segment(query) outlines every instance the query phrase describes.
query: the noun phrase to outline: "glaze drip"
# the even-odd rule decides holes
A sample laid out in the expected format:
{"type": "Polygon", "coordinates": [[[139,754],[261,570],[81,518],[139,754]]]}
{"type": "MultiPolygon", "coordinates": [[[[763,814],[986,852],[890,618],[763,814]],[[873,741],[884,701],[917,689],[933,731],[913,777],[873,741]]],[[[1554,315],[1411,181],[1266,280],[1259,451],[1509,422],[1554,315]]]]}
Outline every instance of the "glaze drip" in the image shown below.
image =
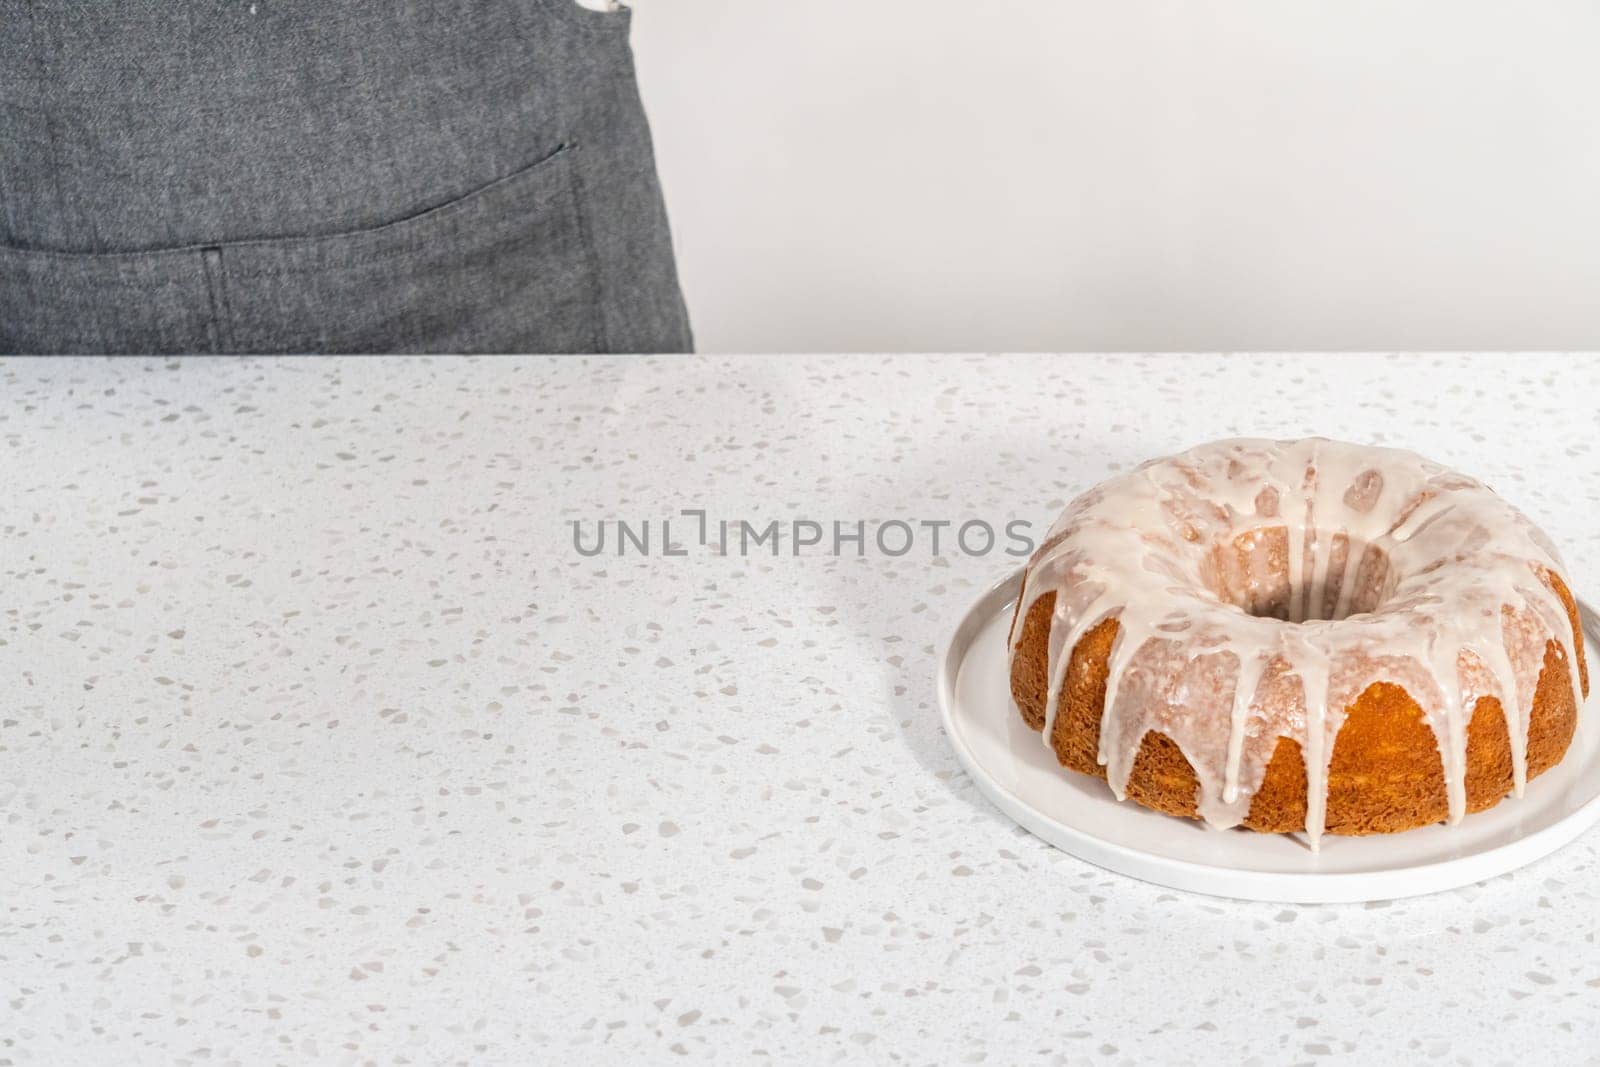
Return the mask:
{"type": "MultiPolygon", "coordinates": [[[[1050,740],[1071,651],[1091,628],[1112,617],[1119,623],[1110,658],[1098,753],[1114,795],[1122,799],[1144,735],[1155,730],[1176,741],[1198,778],[1197,812],[1213,827],[1231,827],[1245,819],[1280,737],[1298,742],[1307,768],[1307,835],[1316,848],[1325,826],[1329,763],[1345,711],[1373,683],[1402,685],[1420,706],[1441,752],[1451,823],[1464,815],[1467,723],[1479,697],[1497,697],[1504,712],[1513,760],[1513,790],[1520,797],[1527,776],[1527,729],[1547,642],[1555,641],[1580,701],[1579,662],[1565,606],[1548,579],[1565,570],[1551,542],[1517,510],[1480,483],[1407,451],[1347,444],[1318,438],[1289,442],[1249,439],[1218,442],[1146,464],[1086,492],[1066,508],[1028,565],[1016,620],[1044,593],[1056,593],[1049,633],[1044,744],[1050,740]]],[[[1007,642],[1016,656],[1017,621],[1007,642]]]]}

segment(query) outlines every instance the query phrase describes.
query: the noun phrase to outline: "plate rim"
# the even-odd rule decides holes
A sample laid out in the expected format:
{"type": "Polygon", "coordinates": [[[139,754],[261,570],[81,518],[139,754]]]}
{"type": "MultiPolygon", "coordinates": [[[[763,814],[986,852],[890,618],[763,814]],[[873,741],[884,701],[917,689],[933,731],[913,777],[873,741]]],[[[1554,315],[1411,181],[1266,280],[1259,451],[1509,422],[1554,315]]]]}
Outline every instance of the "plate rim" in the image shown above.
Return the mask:
{"type": "MultiPolygon", "coordinates": [[[[1037,808],[988,773],[955,724],[956,691],[960,670],[977,636],[1020,593],[1025,565],[1019,565],[990,585],[966,607],[941,644],[937,662],[937,693],[942,727],[964,771],[991,804],[1044,843],[1110,872],[1160,886],[1222,898],[1284,903],[1354,903],[1407,898],[1482,883],[1552,854],[1600,822],[1600,790],[1576,809],[1550,825],[1485,850],[1413,866],[1363,872],[1298,873],[1257,871],[1195,862],[1137,848],[1070,826],[1037,808]]],[[[1580,638],[1587,638],[1591,647],[1600,646],[1600,616],[1584,599],[1575,597],[1580,617],[1580,638]]],[[[1591,685],[1591,702],[1600,686],[1591,685]]]]}

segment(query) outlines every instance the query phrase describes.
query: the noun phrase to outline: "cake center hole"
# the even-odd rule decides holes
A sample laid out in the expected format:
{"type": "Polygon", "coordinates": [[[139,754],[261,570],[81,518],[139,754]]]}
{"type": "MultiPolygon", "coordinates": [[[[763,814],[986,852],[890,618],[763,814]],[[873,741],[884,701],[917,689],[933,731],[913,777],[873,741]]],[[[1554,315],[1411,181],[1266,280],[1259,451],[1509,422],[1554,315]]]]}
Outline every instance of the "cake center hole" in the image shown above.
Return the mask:
{"type": "Polygon", "coordinates": [[[1278,525],[1245,531],[1231,541],[1214,546],[1202,563],[1202,579],[1207,588],[1220,599],[1253,616],[1296,622],[1339,619],[1376,610],[1394,588],[1389,557],[1382,549],[1339,533],[1308,536],[1296,562],[1298,573],[1291,573],[1288,528],[1278,525]]]}

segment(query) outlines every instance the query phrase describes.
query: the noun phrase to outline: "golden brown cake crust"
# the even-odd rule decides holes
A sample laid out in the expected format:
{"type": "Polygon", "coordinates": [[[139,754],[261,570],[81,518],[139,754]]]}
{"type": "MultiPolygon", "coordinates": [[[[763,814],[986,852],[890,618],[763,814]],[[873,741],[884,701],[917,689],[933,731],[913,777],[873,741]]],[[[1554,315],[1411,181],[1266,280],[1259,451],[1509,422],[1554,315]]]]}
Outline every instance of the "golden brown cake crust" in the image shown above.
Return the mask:
{"type": "MultiPolygon", "coordinates": [[[[1328,774],[1326,828],[1328,833],[1351,835],[1398,832],[1442,821],[1449,815],[1445,779],[1439,748],[1417,702],[1399,685],[1371,684],[1350,707],[1335,742],[1328,774]]],[[[1062,766],[1104,779],[1107,772],[1096,760],[1110,657],[1119,626],[1114,618],[1089,629],[1072,649],[1049,742],[1062,766]]],[[[1559,762],[1574,736],[1580,696],[1573,693],[1563,648],[1554,640],[1547,643],[1528,727],[1526,776],[1531,780],[1559,762]]],[[[1513,789],[1513,763],[1508,732],[1498,699],[1487,697],[1476,702],[1468,727],[1465,781],[1468,812],[1491,808],[1513,789]]],[[[1198,779],[1176,741],[1153,731],[1142,739],[1127,786],[1127,795],[1141,805],[1172,815],[1195,817],[1198,779]]],[[[1280,739],[1242,825],[1263,832],[1297,831],[1306,827],[1307,777],[1298,743],[1280,739]]],[[[1048,690],[1048,640],[1055,592],[1040,595],[1022,616],[1011,671],[1012,696],[1025,722],[1034,730],[1044,729],[1048,690]]],[[[1583,696],[1588,693],[1588,676],[1576,602],[1560,576],[1548,571],[1542,576],[1563,602],[1571,625],[1583,696]]]]}

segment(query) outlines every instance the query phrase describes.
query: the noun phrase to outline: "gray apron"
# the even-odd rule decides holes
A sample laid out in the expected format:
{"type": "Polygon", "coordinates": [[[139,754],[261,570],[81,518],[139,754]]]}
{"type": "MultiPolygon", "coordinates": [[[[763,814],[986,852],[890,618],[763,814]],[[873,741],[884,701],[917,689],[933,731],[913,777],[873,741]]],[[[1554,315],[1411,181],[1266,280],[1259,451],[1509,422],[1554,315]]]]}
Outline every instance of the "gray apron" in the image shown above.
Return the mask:
{"type": "Polygon", "coordinates": [[[168,352],[399,351],[684,351],[692,344],[628,43],[629,11],[594,12],[570,0],[99,0],[90,3],[0,0],[0,351],[168,352]]]}

